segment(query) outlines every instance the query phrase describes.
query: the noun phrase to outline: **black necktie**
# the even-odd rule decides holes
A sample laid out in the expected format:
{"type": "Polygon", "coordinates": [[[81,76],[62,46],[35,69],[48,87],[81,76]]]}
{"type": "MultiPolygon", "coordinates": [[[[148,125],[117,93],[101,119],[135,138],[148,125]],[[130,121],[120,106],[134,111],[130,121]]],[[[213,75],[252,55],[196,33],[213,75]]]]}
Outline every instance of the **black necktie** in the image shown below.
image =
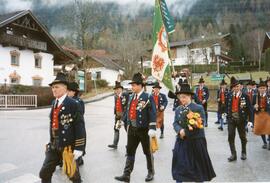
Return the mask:
{"type": "Polygon", "coordinates": [[[136,95],[135,93],[133,101],[134,100],[138,99],[137,98],[137,93],[136,95]]]}
{"type": "Polygon", "coordinates": [[[56,109],[58,106],[59,100],[56,100],[56,102],[54,108],[56,109]]]}

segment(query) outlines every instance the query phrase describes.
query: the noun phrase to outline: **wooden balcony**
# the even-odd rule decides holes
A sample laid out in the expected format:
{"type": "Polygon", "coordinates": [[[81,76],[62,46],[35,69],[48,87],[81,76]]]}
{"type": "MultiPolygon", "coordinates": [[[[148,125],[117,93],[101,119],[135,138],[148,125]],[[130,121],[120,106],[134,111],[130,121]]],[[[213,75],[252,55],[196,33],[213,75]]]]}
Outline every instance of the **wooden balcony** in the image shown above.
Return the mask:
{"type": "Polygon", "coordinates": [[[4,44],[5,45],[10,45],[19,47],[42,51],[47,51],[47,44],[46,42],[38,41],[22,37],[21,37],[14,35],[5,34],[1,34],[0,37],[0,43],[4,44]]]}

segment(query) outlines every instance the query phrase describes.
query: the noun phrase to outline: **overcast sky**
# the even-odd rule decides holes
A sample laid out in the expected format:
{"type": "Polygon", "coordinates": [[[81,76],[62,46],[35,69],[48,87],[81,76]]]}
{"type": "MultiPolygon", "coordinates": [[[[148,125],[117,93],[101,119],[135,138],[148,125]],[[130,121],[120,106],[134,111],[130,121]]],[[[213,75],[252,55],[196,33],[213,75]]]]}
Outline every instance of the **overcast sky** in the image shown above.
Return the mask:
{"type": "MultiPolygon", "coordinates": [[[[31,1],[29,0],[6,0],[5,6],[10,10],[26,9],[30,9],[31,7],[31,1]]],[[[121,4],[124,4],[132,2],[141,2],[149,4],[154,4],[155,0],[85,0],[83,1],[88,1],[105,2],[117,2],[121,4]]],[[[73,0],[44,0],[44,5],[60,5],[64,4],[75,1],[73,0]]],[[[186,1],[184,0],[166,0],[166,1],[169,5],[176,1],[186,1]]]]}

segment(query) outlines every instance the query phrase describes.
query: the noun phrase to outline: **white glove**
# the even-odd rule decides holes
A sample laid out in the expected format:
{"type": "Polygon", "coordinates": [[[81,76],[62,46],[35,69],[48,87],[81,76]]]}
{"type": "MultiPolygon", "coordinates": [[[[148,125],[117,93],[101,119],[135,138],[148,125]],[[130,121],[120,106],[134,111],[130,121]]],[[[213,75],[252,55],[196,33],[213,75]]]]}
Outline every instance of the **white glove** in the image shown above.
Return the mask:
{"type": "Polygon", "coordinates": [[[160,110],[164,110],[164,106],[161,105],[160,108],[160,110]]]}
{"type": "Polygon", "coordinates": [[[75,150],[73,151],[74,157],[75,161],[76,160],[83,155],[83,152],[79,150],[75,150]]]}
{"type": "Polygon", "coordinates": [[[119,119],[116,123],[116,129],[120,130],[118,129],[120,129],[122,125],[122,121],[120,120],[119,119]]]}
{"type": "Polygon", "coordinates": [[[248,122],[247,125],[248,127],[252,127],[253,126],[252,122],[248,122]]]}
{"type": "Polygon", "coordinates": [[[224,118],[226,118],[227,114],[225,113],[223,113],[222,116],[224,118]]]}
{"type": "Polygon", "coordinates": [[[148,132],[149,137],[151,137],[151,138],[156,136],[156,130],[150,129],[148,132]]]}

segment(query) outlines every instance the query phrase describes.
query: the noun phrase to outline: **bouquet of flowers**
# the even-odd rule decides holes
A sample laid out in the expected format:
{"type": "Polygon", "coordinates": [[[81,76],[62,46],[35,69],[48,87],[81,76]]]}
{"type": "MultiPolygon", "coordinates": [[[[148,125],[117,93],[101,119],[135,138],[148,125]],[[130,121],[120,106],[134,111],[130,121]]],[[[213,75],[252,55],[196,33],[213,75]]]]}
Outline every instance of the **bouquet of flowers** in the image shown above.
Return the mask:
{"type": "Polygon", "coordinates": [[[194,129],[202,129],[203,127],[203,122],[201,117],[199,113],[190,111],[189,110],[186,116],[187,118],[185,126],[191,131],[194,129]]]}

